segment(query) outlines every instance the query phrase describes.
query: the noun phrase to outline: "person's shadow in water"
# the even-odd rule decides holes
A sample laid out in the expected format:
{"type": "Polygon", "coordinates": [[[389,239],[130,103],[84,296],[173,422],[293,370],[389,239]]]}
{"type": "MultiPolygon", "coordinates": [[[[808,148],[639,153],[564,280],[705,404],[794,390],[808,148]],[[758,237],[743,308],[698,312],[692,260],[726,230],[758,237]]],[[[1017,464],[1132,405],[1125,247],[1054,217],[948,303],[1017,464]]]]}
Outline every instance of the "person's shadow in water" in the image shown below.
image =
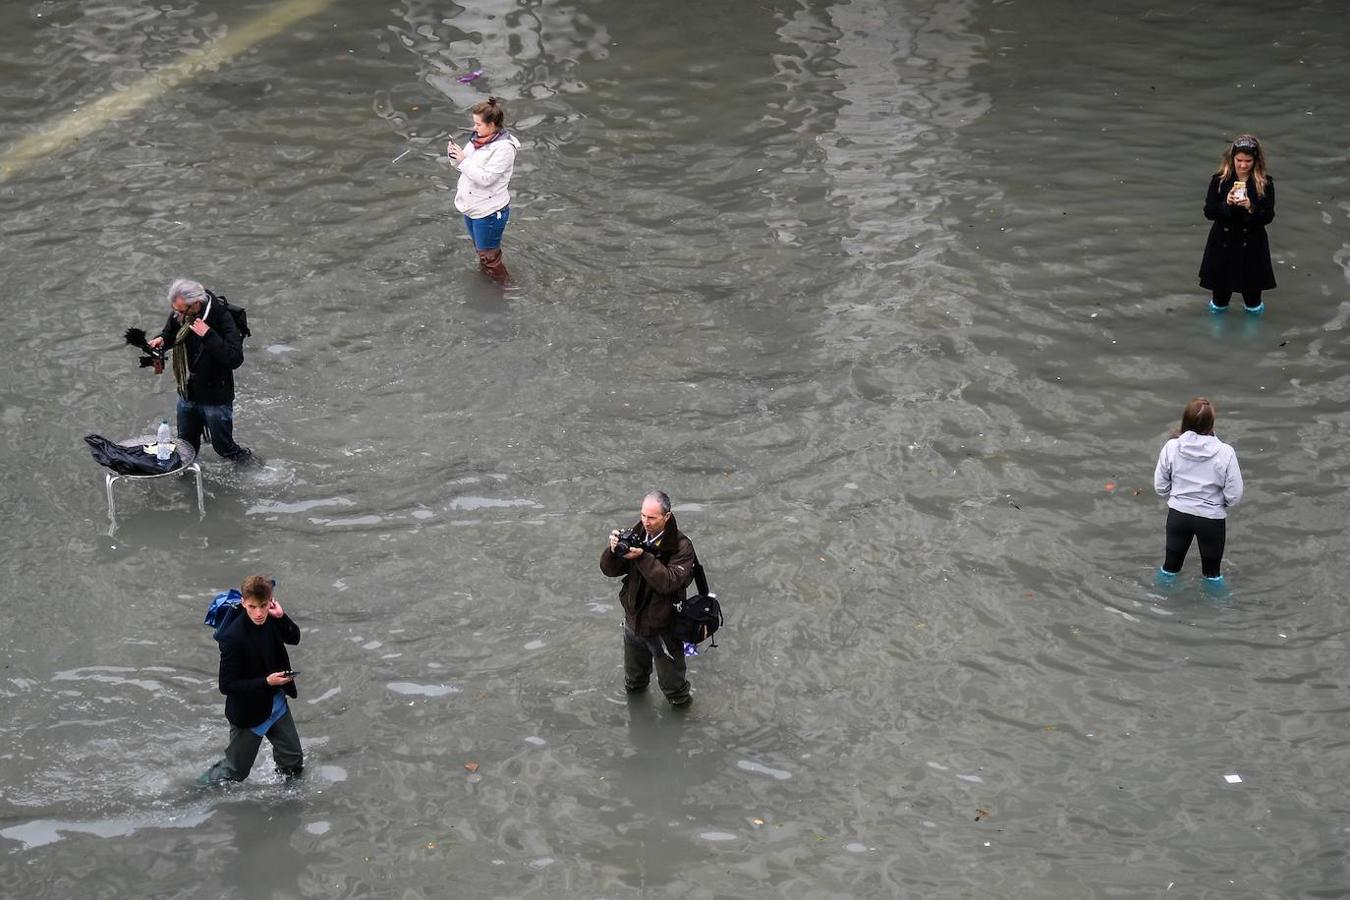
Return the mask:
{"type": "Polygon", "coordinates": [[[245,800],[221,804],[215,812],[221,826],[233,834],[234,853],[221,872],[218,885],[228,889],[226,894],[249,898],[303,896],[299,880],[311,861],[294,845],[294,838],[301,825],[304,802],[298,797],[286,797],[276,802],[245,800]]]}
{"type": "Polygon", "coordinates": [[[699,779],[687,753],[681,751],[681,743],[688,726],[689,711],[666,708],[661,697],[644,694],[628,697],[628,732],[630,744],[614,768],[614,779],[618,795],[628,800],[618,810],[614,827],[620,839],[613,845],[622,881],[640,889],[669,884],[687,867],[687,844],[677,839],[671,824],[684,825],[689,794],[696,789],[690,779],[699,779]]]}

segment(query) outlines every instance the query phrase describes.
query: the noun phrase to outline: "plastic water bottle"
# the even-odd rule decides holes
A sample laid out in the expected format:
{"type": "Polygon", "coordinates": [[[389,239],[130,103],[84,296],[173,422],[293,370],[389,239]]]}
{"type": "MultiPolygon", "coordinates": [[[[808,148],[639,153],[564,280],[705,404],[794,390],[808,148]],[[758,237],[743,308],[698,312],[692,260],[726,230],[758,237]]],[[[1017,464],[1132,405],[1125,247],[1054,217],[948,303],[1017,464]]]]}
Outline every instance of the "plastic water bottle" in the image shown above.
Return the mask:
{"type": "Polygon", "coordinates": [[[157,431],[157,438],[156,457],[159,462],[167,462],[171,457],[172,453],[171,432],[167,419],[162,419],[157,431]]]}

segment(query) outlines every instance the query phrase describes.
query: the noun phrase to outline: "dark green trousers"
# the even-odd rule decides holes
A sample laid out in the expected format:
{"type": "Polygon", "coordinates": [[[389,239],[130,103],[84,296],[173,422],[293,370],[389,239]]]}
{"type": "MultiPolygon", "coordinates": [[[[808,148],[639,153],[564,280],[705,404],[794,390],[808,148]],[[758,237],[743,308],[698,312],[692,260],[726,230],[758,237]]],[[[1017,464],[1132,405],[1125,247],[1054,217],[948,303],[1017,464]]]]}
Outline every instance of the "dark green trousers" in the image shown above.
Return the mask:
{"type": "MultiPolygon", "coordinates": [[[[251,730],[230,724],[230,740],[223,758],[209,769],[205,776],[211,783],[245,780],[252,768],[263,739],[251,730]]],[[[274,759],[278,773],[289,776],[299,775],[303,769],[303,754],[300,739],[291,713],[289,709],[265,734],[272,747],[274,759]]]]}
{"type": "Polygon", "coordinates": [[[669,702],[675,706],[686,706],[691,700],[691,688],[686,676],[686,661],[681,643],[665,637],[648,639],[638,637],[625,625],[623,630],[624,648],[625,689],[631,694],[645,689],[649,683],[653,668],[655,668],[659,686],[669,702]],[[655,652],[648,641],[661,641],[670,654],[655,652]]]}

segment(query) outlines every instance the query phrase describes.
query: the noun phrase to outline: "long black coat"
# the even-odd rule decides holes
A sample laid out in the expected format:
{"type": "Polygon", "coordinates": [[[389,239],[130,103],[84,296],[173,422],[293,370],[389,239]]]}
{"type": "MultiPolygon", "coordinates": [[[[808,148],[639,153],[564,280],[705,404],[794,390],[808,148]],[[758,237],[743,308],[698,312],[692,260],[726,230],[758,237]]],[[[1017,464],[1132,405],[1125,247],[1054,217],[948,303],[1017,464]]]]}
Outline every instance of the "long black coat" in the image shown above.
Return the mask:
{"type": "Polygon", "coordinates": [[[226,696],[225,715],[231,724],[241,728],[251,728],[266,720],[271,712],[274,694],[279,688],[293,699],[299,695],[293,680],[277,688],[267,684],[267,676],[275,672],[290,670],[291,666],[286,646],[299,644],[300,630],[287,614],[277,618],[269,616],[262,625],[254,625],[241,607],[217,637],[220,653],[218,684],[220,692],[226,696]]]}
{"type": "MultiPolygon", "coordinates": [[[[241,366],[243,360],[242,337],[230,312],[219,302],[213,300],[206,311],[205,320],[210,329],[203,338],[190,331],[185,340],[189,375],[186,400],[206,404],[227,404],[233,402],[235,393],[233,371],[241,366]]],[[[171,349],[182,322],[176,313],[171,313],[160,336],[164,338],[164,349],[171,349]]]]}
{"type": "Polygon", "coordinates": [[[1200,287],[1213,291],[1244,292],[1269,290],[1276,287],[1265,226],[1274,219],[1275,199],[1274,178],[1268,178],[1264,196],[1257,196],[1254,180],[1248,179],[1248,193],[1252,206],[1251,213],[1242,207],[1227,204],[1226,198],[1235,180],[1232,176],[1221,180],[1217,173],[1211,179],[1205,200],[1204,214],[1212,223],[1199,272],[1200,287]]]}

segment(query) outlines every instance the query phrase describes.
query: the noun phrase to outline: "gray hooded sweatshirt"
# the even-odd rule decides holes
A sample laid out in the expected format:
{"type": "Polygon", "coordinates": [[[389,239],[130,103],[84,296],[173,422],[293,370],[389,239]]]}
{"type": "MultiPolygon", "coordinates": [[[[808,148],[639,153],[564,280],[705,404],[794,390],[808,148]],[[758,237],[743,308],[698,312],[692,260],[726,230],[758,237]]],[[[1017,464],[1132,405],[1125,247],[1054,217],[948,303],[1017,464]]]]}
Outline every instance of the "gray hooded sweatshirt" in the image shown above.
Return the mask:
{"type": "Polygon", "coordinates": [[[1200,435],[1188,430],[1180,436],[1169,440],[1161,450],[1155,471],[1155,490],[1161,496],[1168,497],[1169,508],[1185,513],[1212,519],[1225,519],[1227,508],[1235,506],[1242,500],[1244,486],[1236,455],[1232,447],[1212,435],[1200,435]]]}

